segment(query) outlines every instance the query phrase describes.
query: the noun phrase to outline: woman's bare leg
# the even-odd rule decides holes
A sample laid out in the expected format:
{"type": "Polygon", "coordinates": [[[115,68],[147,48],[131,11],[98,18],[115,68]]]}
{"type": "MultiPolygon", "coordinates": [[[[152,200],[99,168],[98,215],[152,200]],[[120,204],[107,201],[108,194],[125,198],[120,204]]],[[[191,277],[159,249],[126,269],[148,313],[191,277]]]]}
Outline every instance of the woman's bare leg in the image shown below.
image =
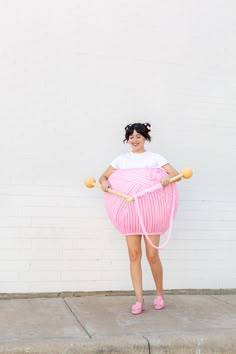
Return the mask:
{"type": "Polygon", "coordinates": [[[143,302],[142,285],[142,278],[141,259],[142,255],[141,244],[141,235],[127,235],[126,238],[130,262],[130,269],[131,277],[137,302],[143,302]]]}
{"type": "MultiPolygon", "coordinates": [[[[146,251],[146,255],[151,268],[152,273],[154,280],[156,288],[156,295],[160,295],[163,296],[163,270],[161,261],[159,257],[159,253],[158,250],[151,246],[148,242],[144,236],[145,241],[146,251]]],[[[154,245],[159,246],[160,236],[161,235],[150,235],[149,237],[153,243],[154,245]]]]}

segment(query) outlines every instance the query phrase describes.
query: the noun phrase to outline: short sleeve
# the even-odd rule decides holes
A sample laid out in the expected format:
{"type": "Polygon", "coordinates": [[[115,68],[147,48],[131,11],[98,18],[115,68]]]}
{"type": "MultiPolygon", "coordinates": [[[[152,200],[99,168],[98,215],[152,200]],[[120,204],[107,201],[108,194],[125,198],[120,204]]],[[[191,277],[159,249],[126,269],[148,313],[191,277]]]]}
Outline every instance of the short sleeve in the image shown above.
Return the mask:
{"type": "Polygon", "coordinates": [[[158,167],[162,167],[170,162],[166,159],[166,158],[159,154],[155,154],[155,157],[156,163],[158,167]]]}
{"type": "Polygon", "coordinates": [[[118,156],[114,159],[111,161],[110,165],[115,169],[120,169],[120,155],[118,156]]]}

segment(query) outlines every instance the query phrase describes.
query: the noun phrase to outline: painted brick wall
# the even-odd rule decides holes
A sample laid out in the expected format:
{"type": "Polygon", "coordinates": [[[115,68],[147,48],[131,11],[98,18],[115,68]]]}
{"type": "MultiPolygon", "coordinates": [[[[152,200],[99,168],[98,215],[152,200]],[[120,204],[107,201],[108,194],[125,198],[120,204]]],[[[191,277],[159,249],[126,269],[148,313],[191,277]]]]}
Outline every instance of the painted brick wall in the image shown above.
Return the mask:
{"type": "MultiPolygon", "coordinates": [[[[236,32],[235,15],[236,6],[234,1],[211,1],[197,2],[192,0],[172,1],[136,0],[125,1],[95,0],[48,0],[37,2],[12,0],[0,4],[0,156],[1,160],[0,191],[0,293],[33,292],[126,290],[132,289],[129,273],[129,265],[125,242],[108,219],[103,205],[102,192],[97,189],[85,189],[83,179],[91,174],[97,178],[113,158],[122,151],[128,151],[128,147],[122,143],[124,125],[136,121],[151,121],[153,140],[149,148],[166,156],[178,170],[187,165],[194,169],[193,179],[179,182],[180,207],[174,223],[171,243],[161,252],[164,268],[165,289],[200,288],[236,288],[235,265],[236,228],[235,175],[236,52],[235,39],[236,32]]],[[[144,256],[143,262],[145,290],[153,289],[153,281],[144,256]]]]}

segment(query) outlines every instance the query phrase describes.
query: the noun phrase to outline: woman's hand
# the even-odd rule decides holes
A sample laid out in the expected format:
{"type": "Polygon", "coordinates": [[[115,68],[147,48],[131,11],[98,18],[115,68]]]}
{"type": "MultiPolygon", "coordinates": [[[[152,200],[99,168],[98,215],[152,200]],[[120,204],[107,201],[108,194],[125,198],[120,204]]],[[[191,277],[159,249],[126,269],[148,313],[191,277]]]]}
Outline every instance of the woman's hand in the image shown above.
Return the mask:
{"type": "Polygon", "coordinates": [[[101,185],[101,189],[105,192],[107,192],[109,187],[110,187],[108,181],[109,180],[106,180],[102,181],[101,185]]]}
{"type": "Polygon", "coordinates": [[[160,182],[162,185],[164,187],[168,185],[169,185],[170,181],[170,176],[169,175],[165,176],[164,178],[162,178],[160,182]]]}
{"type": "MultiPolygon", "coordinates": [[[[164,187],[168,185],[169,185],[171,178],[177,175],[179,175],[179,173],[173,166],[168,163],[169,164],[167,164],[163,166],[162,167],[166,170],[167,174],[165,177],[164,176],[160,182],[164,187]]],[[[181,178],[180,176],[178,180],[181,180],[181,178]]]]}
{"type": "Polygon", "coordinates": [[[112,174],[115,169],[111,166],[109,166],[104,173],[100,176],[99,180],[101,188],[104,192],[107,192],[110,187],[108,180],[109,176],[112,174]]]}

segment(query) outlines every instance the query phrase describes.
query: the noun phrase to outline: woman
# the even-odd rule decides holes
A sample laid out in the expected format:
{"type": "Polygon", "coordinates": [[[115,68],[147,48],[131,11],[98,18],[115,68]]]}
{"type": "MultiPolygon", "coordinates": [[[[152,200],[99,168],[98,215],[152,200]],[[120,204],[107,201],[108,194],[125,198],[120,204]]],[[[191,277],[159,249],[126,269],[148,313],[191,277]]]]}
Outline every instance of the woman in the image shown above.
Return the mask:
{"type": "MultiPolygon", "coordinates": [[[[107,193],[109,186],[110,188],[108,179],[113,172],[118,169],[142,168],[149,167],[162,167],[167,173],[160,181],[163,187],[167,186],[170,182],[170,178],[176,176],[179,172],[162,156],[145,149],[145,141],[151,141],[150,131],[152,126],[148,123],[134,123],[126,126],[125,129],[125,137],[123,141],[129,143],[131,148],[131,152],[125,153],[120,155],[115,158],[104,172],[99,179],[100,184],[103,191],[107,193]]],[[[132,235],[125,235],[127,244],[130,262],[130,272],[136,298],[136,303],[132,305],[131,312],[133,314],[140,314],[144,309],[144,304],[142,282],[141,255],[142,256],[141,242],[142,234],[132,235]]],[[[161,262],[159,255],[158,250],[154,248],[147,241],[144,237],[145,242],[146,254],[152,273],[156,288],[156,295],[153,304],[154,308],[159,310],[165,307],[165,303],[163,289],[163,271],[161,262]]],[[[150,235],[149,236],[154,245],[159,246],[160,234],[150,235]]]]}

